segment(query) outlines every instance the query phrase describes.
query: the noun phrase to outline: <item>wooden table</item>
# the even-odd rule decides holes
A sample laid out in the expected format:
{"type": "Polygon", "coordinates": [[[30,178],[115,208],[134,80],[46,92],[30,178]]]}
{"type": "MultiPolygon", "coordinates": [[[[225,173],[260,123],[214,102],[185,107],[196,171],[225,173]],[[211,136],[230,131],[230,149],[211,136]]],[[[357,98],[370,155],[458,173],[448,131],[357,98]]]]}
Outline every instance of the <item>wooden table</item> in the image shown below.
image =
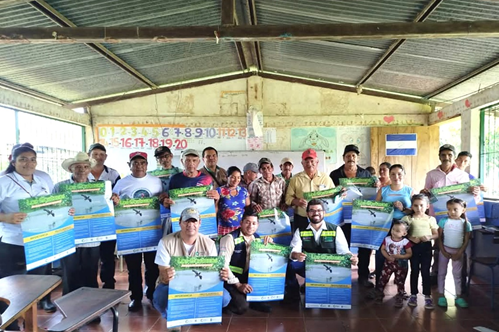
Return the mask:
{"type": "Polygon", "coordinates": [[[130,291],[126,290],[103,289],[95,288],[82,287],[54,301],[54,302],[64,316],[61,322],[49,328],[49,331],[72,331],[88,323],[101,315],[106,311],[110,309],[113,314],[113,332],[118,332],[118,313],[114,306],[118,304],[124,299],[130,295],[130,291]]]}
{"type": "Polygon", "coordinates": [[[25,331],[38,332],[37,315],[37,302],[57,287],[61,282],[61,278],[57,276],[45,275],[14,275],[0,279],[0,300],[9,304],[8,308],[1,316],[1,324],[0,328],[5,328],[21,316],[25,317],[25,331]]]}

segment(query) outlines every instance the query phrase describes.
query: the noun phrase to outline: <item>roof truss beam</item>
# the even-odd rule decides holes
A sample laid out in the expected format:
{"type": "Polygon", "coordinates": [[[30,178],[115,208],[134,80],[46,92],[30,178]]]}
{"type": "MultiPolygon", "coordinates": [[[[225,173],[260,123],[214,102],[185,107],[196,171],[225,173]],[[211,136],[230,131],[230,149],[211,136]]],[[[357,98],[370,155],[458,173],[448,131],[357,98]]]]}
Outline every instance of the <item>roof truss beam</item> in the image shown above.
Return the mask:
{"type": "Polygon", "coordinates": [[[499,21],[482,21],[420,22],[343,24],[301,25],[267,25],[233,26],[138,27],[40,27],[22,28],[16,27],[0,28],[0,44],[33,43],[142,43],[165,42],[193,42],[210,41],[214,42],[257,41],[333,40],[356,39],[418,39],[441,38],[474,38],[499,37],[499,21]]]}
{"type": "MultiPolygon", "coordinates": [[[[400,39],[393,42],[388,48],[385,52],[371,68],[366,72],[362,78],[358,81],[357,86],[364,84],[369,78],[373,76],[378,69],[387,61],[391,58],[391,57],[406,40],[407,39],[400,39]]],[[[438,7],[443,0],[431,0],[415,18],[412,22],[422,22],[428,18],[431,13],[438,7]]]]}
{"type": "MultiPolygon", "coordinates": [[[[112,63],[116,65],[123,70],[149,87],[153,89],[157,88],[157,85],[155,84],[126,62],[108,49],[100,43],[86,43],[88,47],[89,47],[98,53],[102,55],[112,63]]],[[[73,29],[78,27],[71,21],[52,7],[44,0],[37,0],[28,3],[43,15],[48,18],[61,27],[73,29]]]]}

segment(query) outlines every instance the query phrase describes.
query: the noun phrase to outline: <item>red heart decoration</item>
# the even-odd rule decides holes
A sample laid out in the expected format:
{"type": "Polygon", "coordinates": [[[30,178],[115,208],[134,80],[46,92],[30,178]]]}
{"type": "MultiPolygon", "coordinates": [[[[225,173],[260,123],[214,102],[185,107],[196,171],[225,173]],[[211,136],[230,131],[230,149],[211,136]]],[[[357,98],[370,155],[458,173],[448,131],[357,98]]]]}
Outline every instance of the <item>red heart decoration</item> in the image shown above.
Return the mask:
{"type": "Polygon", "coordinates": [[[468,109],[469,107],[470,109],[471,103],[467,98],[465,101],[465,105],[468,109]]]}
{"type": "Polygon", "coordinates": [[[383,119],[386,123],[390,123],[394,121],[395,120],[394,116],[384,116],[383,119]]]}
{"type": "Polygon", "coordinates": [[[444,115],[442,111],[439,111],[437,115],[439,119],[442,119],[444,115]]]}

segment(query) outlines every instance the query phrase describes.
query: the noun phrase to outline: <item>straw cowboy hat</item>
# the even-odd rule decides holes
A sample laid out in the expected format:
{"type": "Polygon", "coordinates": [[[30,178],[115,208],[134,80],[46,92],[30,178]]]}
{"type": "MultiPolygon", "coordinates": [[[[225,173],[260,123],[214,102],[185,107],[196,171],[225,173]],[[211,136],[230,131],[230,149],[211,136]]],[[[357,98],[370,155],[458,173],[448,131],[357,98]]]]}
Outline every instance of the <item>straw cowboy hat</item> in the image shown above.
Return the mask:
{"type": "Polygon", "coordinates": [[[62,168],[68,172],[73,173],[70,169],[72,165],[79,163],[84,163],[89,164],[92,169],[96,164],[96,160],[92,158],[91,158],[84,152],[78,152],[76,156],[73,158],[69,158],[63,161],[62,164],[62,168]]]}

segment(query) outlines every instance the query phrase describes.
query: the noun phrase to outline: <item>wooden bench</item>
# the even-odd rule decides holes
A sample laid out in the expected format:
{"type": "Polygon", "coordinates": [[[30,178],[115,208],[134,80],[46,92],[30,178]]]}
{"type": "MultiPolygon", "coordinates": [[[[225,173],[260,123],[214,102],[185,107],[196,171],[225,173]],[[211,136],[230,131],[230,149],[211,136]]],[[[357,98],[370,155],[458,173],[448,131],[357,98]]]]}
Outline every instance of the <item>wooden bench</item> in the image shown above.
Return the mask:
{"type": "Polygon", "coordinates": [[[19,318],[24,316],[25,322],[25,331],[38,332],[37,315],[37,302],[54,289],[61,283],[61,278],[57,276],[39,275],[14,275],[0,279],[0,301],[6,302],[9,306],[1,315],[0,329],[5,328],[19,318]]]}
{"type": "Polygon", "coordinates": [[[55,304],[64,316],[60,323],[50,327],[48,331],[52,332],[73,331],[82,326],[90,322],[101,315],[106,311],[110,309],[113,314],[113,332],[118,332],[118,312],[114,306],[118,304],[125,298],[130,295],[130,291],[124,290],[103,289],[82,287],[54,301],[55,304]]]}

